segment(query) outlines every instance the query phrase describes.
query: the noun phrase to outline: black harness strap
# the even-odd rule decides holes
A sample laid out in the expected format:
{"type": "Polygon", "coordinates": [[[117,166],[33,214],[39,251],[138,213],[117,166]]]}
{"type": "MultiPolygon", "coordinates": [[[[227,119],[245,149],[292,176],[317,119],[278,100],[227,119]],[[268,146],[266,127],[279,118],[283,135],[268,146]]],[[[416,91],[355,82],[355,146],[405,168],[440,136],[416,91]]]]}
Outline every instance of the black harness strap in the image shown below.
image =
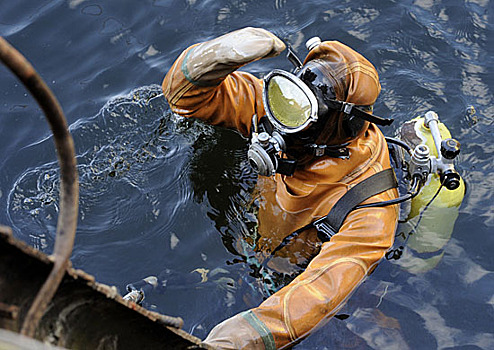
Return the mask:
{"type": "Polygon", "coordinates": [[[313,226],[317,229],[319,238],[324,242],[329,241],[331,237],[339,231],[349,213],[359,204],[373,196],[395,187],[398,185],[393,169],[389,168],[373,175],[351,188],[348,192],[343,195],[333,207],[326,217],[321,218],[313,222],[313,226]]]}
{"type": "Polygon", "coordinates": [[[329,213],[324,217],[320,218],[297,230],[288,236],[284,238],[278,247],[272,251],[271,255],[273,255],[289,243],[293,238],[297,236],[302,232],[313,227],[317,229],[319,238],[322,242],[326,242],[339,231],[344,221],[350,212],[356,208],[359,204],[377,194],[398,186],[395,174],[392,168],[389,168],[373,175],[354,186],[338,200],[329,213]]]}

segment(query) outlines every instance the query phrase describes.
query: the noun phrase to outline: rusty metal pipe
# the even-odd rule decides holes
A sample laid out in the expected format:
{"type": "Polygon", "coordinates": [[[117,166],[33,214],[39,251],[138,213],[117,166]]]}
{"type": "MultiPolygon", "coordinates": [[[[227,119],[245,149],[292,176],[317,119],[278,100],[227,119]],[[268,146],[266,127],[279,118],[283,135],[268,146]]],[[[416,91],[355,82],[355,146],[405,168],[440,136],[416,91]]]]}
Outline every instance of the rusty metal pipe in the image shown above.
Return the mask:
{"type": "Polygon", "coordinates": [[[53,253],[54,261],[54,266],[45,282],[35,298],[23,322],[21,333],[29,337],[33,337],[38,324],[44,313],[48,304],[57,290],[68,266],[74,243],[77,222],[79,189],[74,144],[63,112],[55,96],[25,57],[9,44],[4,38],[0,36],[0,59],[22,82],[36,100],[43,111],[50,125],[53,135],[59,161],[61,182],[60,187],[60,210],[57,225],[55,245],[53,253]]]}

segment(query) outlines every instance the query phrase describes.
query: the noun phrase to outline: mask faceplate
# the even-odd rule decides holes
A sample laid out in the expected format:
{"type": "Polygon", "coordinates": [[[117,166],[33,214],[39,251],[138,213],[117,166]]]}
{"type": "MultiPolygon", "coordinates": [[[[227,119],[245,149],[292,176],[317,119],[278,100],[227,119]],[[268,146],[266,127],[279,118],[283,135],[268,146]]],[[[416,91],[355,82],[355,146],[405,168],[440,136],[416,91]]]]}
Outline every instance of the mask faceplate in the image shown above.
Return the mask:
{"type": "Polygon", "coordinates": [[[290,73],[285,71],[276,69],[269,73],[264,79],[264,83],[263,100],[268,118],[275,128],[284,133],[290,134],[305,130],[311,123],[318,121],[318,103],[314,94],[301,79],[290,73]]]}

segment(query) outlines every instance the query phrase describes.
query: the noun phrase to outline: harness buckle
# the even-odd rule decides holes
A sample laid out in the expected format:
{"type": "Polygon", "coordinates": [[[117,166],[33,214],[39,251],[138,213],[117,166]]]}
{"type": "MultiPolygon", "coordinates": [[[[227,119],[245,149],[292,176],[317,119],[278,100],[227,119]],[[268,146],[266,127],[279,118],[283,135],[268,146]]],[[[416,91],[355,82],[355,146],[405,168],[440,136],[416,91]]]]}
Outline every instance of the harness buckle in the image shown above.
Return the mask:
{"type": "Polygon", "coordinates": [[[315,156],[320,157],[324,155],[325,153],[325,147],[323,146],[317,145],[317,147],[315,147],[315,156]]]}
{"type": "Polygon", "coordinates": [[[341,110],[346,114],[350,115],[352,110],[355,105],[354,103],[344,102],[342,102],[342,106],[341,110]]]}
{"type": "Polygon", "coordinates": [[[326,242],[330,240],[332,236],[333,236],[337,233],[333,228],[327,221],[327,217],[325,216],[321,218],[314,221],[313,226],[316,228],[319,239],[323,242],[326,242]]]}

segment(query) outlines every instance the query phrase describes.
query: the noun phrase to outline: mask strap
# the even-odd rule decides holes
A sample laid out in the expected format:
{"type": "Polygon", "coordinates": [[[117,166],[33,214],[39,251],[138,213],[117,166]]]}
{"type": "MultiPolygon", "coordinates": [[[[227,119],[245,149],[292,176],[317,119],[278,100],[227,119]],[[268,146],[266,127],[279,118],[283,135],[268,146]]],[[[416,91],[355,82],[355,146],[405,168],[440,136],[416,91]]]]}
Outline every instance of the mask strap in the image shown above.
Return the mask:
{"type": "Polygon", "coordinates": [[[344,159],[349,158],[349,151],[347,147],[346,147],[349,143],[333,146],[314,144],[309,144],[305,146],[311,150],[314,156],[319,157],[324,156],[328,156],[334,158],[340,158],[344,159]]]}
{"type": "Polygon", "coordinates": [[[288,43],[287,48],[287,59],[294,65],[294,69],[293,73],[296,74],[303,66],[302,62],[301,61],[295,53],[292,48],[288,43]]]}
{"type": "Polygon", "coordinates": [[[389,126],[395,119],[389,118],[384,118],[370,114],[364,111],[352,103],[340,101],[332,99],[327,99],[326,101],[329,107],[335,110],[341,111],[346,114],[355,116],[378,125],[385,126],[389,126]]]}

